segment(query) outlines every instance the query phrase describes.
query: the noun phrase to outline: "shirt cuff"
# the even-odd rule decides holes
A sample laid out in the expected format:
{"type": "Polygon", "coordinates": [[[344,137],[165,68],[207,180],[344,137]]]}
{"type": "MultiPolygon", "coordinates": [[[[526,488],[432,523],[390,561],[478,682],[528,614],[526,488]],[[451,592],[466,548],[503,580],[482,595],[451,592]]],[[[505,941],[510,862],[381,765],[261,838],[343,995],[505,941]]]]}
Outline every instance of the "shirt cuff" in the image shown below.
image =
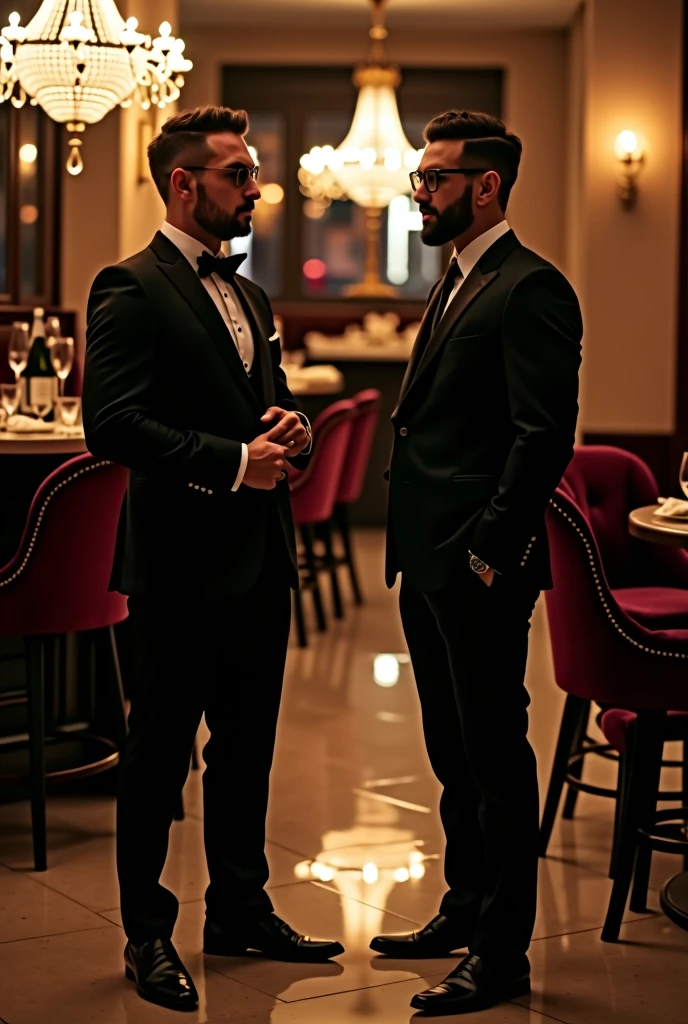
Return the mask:
{"type": "Polygon", "coordinates": [[[240,466],[231,492],[236,492],[242,484],[245,474],[248,462],[248,446],[244,443],[242,443],[242,454],[240,466]]]}
{"type": "Polygon", "coordinates": [[[304,413],[297,411],[297,414],[301,420],[308,434],[310,441],[306,449],[305,448],[299,455],[307,455],[311,454],[313,441],[311,424],[308,418],[304,413]]]}

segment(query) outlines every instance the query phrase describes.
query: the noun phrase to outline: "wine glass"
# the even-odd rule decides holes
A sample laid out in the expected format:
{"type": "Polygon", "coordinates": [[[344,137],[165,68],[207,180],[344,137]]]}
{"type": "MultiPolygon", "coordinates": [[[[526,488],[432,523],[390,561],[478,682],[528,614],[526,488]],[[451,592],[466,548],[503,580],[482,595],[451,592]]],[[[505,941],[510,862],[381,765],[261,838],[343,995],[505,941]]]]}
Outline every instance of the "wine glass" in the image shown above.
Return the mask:
{"type": "Polygon", "coordinates": [[[57,408],[59,412],[59,419],[64,427],[72,427],[76,425],[81,409],[81,399],[78,397],[63,397],[58,399],[57,408]]]}
{"type": "Polygon", "coordinates": [[[49,350],[52,365],[59,379],[59,397],[64,397],[64,384],[72,369],[74,358],[74,339],[70,337],[65,337],[57,336],[52,339],[49,350]]]}
{"type": "Polygon", "coordinates": [[[47,395],[42,395],[37,399],[32,401],[30,409],[40,421],[43,421],[45,417],[53,408],[52,398],[47,395]]]}
{"type": "Polygon", "coordinates": [[[9,364],[15,374],[16,383],[19,383],[21,373],[26,369],[31,346],[29,323],[16,321],[12,324],[8,352],[8,358],[9,364]]]}
{"type": "Polygon", "coordinates": [[[679,475],[679,484],[686,498],[688,499],[688,452],[684,452],[683,455],[679,475]]]}
{"type": "Polygon", "coordinates": [[[20,404],[21,386],[18,382],[14,384],[4,384],[0,385],[0,403],[6,415],[7,422],[16,412],[20,404]]]}
{"type": "Polygon", "coordinates": [[[46,344],[49,348],[57,338],[61,338],[61,331],[59,317],[48,317],[45,322],[45,332],[46,344]]]}

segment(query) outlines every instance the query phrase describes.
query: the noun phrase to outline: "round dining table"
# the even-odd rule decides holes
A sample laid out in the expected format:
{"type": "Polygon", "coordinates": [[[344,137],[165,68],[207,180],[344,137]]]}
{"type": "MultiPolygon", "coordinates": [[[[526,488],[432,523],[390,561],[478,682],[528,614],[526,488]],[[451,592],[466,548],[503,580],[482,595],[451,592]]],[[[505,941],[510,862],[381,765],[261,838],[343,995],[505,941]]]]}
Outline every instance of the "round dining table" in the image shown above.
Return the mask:
{"type": "MultiPolygon", "coordinates": [[[[656,515],[660,505],[652,505],[633,510],[629,516],[629,531],[632,536],[648,542],[681,548],[688,550],[688,519],[675,519],[663,518],[656,515]]],[[[660,905],[666,916],[684,930],[688,931],[688,871],[683,871],[671,878],[664,886],[660,895],[660,905]]]]}

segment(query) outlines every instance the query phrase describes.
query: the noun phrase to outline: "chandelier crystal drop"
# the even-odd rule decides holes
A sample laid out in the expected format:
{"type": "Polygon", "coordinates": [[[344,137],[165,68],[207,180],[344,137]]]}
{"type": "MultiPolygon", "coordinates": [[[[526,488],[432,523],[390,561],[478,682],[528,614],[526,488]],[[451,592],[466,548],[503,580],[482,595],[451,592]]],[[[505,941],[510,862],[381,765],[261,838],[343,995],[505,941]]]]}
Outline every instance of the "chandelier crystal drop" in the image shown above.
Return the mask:
{"type": "Polygon", "coordinates": [[[136,100],[145,111],[154,106],[162,109],[179,98],[185,75],[194,65],[184,57],[184,41],[173,36],[169,22],[162,23],[156,38],[139,33],[136,18],[122,19],[114,0],[43,0],[39,10],[26,27],[21,26],[19,14],[9,15],[9,24],[0,30],[0,102],[8,101],[20,108],[29,97],[31,105],[40,105],[54,121],[65,124],[70,135],[71,152],[67,164],[69,173],[78,174],[83,168],[80,135],[87,125],[97,123],[117,106],[128,107],[136,100]]]}

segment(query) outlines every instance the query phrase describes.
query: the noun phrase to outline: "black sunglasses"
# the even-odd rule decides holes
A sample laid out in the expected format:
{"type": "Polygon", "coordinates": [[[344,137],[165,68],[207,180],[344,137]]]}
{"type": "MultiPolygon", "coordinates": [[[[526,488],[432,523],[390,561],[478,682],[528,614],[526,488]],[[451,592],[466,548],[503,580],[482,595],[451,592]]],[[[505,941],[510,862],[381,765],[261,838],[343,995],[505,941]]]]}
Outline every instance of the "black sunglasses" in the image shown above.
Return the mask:
{"type": "Polygon", "coordinates": [[[254,166],[250,168],[242,165],[238,167],[218,167],[196,166],[188,166],[181,168],[187,171],[216,171],[221,172],[227,176],[234,176],[236,187],[243,187],[250,178],[254,181],[258,180],[259,166],[254,166]]]}
{"type": "Polygon", "coordinates": [[[487,169],[481,168],[434,168],[423,171],[418,170],[410,173],[409,178],[414,192],[424,183],[428,192],[433,193],[438,190],[440,183],[440,176],[450,174],[462,174],[466,175],[482,173],[486,173],[487,169]]]}

